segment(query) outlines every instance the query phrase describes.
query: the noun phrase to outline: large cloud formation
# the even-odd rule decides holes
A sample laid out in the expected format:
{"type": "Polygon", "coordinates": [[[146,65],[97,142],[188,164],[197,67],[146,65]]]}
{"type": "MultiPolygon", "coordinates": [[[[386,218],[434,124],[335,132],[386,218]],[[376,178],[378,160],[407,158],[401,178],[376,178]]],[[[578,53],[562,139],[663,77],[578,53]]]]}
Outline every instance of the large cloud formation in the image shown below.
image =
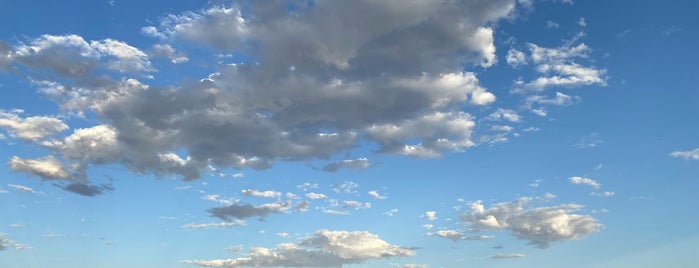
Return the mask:
{"type": "Polygon", "coordinates": [[[340,267],[346,264],[361,264],[368,260],[393,257],[412,256],[416,253],[408,248],[392,245],[381,239],[376,235],[368,232],[356,231],[357,232],[319,230],[314,235],[295,244],[287,243],[277,245],[276,248],[265,248],[261,247],[251,248],[248,254],[244,257],[233,259],[207,260],[185,260],[181,262],[202,266],[213,267],[340,267]]]}
{"type": "MultiPolygon", "coordinates": [[[[17,112],[0,112],[0,124],[11,136],[50,150],[66,173],[43,174],[42,178],[86,183],[87,170],[92,165],[118,163],[139,174],[176,175],[186,180],[198,179],[207,168],[268,168],[276,161],[301,161],[326,160],[372,142],[378,152],[416,157],[437,157],[446,152],[460,152],[478,143],[471,137],[478,118],[468,111],[487,111],[497,97],[483,87],[475,73],[464,70],[490,67],[497,63],[494,28],[499,20],[511,16],[520,3],[514,0],[477,1],[473,0],[451,1],[285,1],[214,3],[199,11],[170,14],[140,31],[157,43],[144,51],[121,41],[111,39],[87,40],[78,35],[45,35],[16,44],[0,43],[0,71],[13,69],[28,72],[33,86],[57,104],[65,114],[94,119],[96,124],[61,135],[69,127],[57,117],[25,116],[17,112]],[[156,80],[150,86],[147,79],[157,79],[160,74],[151,61],[166,60],[165,64],[188,64],[183,47],[190,48],[200,62],[210,62],[206,78],[161,86],[172,82],[156,80]]],[[[533,81],[525,86],[540,90],[547,87],[604,84],[594,69],[577,65],[570,58],[587,57],[590,50],[585,44],[548,49],[530,44],[530,59],[544,73],[566,74],[556,83],[533,81]]],[[[349,161],[331,162],[322,168],[332,172],[345,167],[360,169],[368,167],[369,158],[358,158],[349,161]]],[[[58,163],[46,157],[38,160],[58,163]]],[[[34,172],[21,167],[22,172],[34,172]]]]}

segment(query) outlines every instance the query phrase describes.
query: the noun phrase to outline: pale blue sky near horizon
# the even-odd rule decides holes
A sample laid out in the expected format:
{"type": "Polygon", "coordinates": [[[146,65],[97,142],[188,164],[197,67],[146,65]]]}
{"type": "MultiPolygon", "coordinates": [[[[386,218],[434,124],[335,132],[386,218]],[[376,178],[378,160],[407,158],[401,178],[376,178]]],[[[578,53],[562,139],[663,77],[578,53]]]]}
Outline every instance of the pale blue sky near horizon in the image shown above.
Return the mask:
{"type": "Polygon", "coordinates": [[[574,0],[422,1],[208,1],[90,1],[0,0],[0,164],[0,242],[0,267],[442,267],[691,267],[699,265],[695,244],[699,243],[699,198],[695,193],[699,186],[699,67],[696,3],[692,1],[579,1],[574,0]]]}

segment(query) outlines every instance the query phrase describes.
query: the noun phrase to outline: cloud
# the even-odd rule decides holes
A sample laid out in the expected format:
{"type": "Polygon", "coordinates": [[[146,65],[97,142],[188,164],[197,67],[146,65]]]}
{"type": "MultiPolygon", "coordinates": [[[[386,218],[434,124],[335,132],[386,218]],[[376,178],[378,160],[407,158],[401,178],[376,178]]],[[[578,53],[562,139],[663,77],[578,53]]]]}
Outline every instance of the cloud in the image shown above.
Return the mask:
{"type": "Polygon", "coordinates": [[[456,230],[439,230],[433,233],[427,233],[428,236],[435,236],[449,239],[455,242],[459,241],[460,240],[487,240],[492,239],[492,236],[483,235],[479,235],[467,236],[465,232],[460,231],[456,230]]]}
{"type": "Polygon", "coordinates": [[[399,210],[395,208],[393,209],[392,209],[388,211],[384,212],[384,215],[391,217],[392,216],[396,214],[396,212],[397,214],[399,210]]]}
{"type": "MultiPolygon", "coordinates": [[[[557,48],[545,48],[529,42],[530,56],[532,60],[541,76],[529,82],[523,83],[523,89],[537,91],[542,91],[547,88],[552,87],[574,87],[586,85],[606,85],[606,70],[583,66],[573,60],[577,58],[589,58],[590,48],[583,43],[576,46],[570,44],[566,44],[557,48]]],[[[521,89],[517,89],[514,91],[520,91],[521,89]]]]}
{"type": "Polygon", "coordinates": [[[56,186],[66,191],[74,193],[80,195],[91,197],[103,194],[107,192],[110,192],[114,190],[113,186],[110,184],[91,184],[80,182],[76,182],[74,183],[70,183],[66,185],[58,184],[53,184],[56,186]]]}
{"type": "Polygon", "coordinates": [[[264,204],[258,206],[254,206],[250,204],[246,204],[242,205],[238,204],[234,204],[227,206],[210,208],[208,211],[214,217],[220,218],[225,221],[230,221],[234,218],[241,219],[252,217],[258,217],[263,220],[268,215],[273,213],[276,214],[280,214],[286,212],[291,207],[291,202],[287,201],[285,202],[279,201],[279,202],[264,204]]]}
{"type": "Polygon", "coordinates": [[[192,230],[199,229],[220,228],[228,228],[240,226],[244,226],[246,225],[244,221],[240,220],[233,220],[235,221],[227,222],[214,223],[196,224],[192,223],[181,226],[182,229],[187,229],[192,230]]]}
{"type": "Polygon", "coordinates": [[[370,196],[378,200],[381,200],[386,199],[386,196],[381,196],[377,191],[373,190],[368,192],[369,196],[370,196]]]}
{"type": "Polygon", "coordinates": [[[11,137],[20,139],[26,142],[35,142],[68,129],[68,126],[59,119],[53,117],[39,116],[35,116],[23,118],[19,115],[24,111],[18,110],[7,112],[0,110],[0,128],[6,129],[11,137]]]}
{"type": "Polygon", "coordinates": [[[517,258],[521,258],[526,256],[525,254],[519,253],[510,253],[506,254],[498,254],[491,257],[493,259],[500,259],[517,258]]]}
{"type": "Polygon", "coordinates": [[[533,104],[545,105],[560,106],[567,106],[577,102],[581,99],[576,96],[574,97],[560,92],[556,92],[555,97],[551,98],[547,98],[543,96],[537,95],[528,96],[525,101],[528,107],[533,104]]]}
{"type": "MultiPolygon", "coordinates": [[[[60,77],[54,81],[40,81],[35,86],[63,109],[81,115],[93,115],[101,129],[113,131],[119,149],[98,154],[80,154],[81,150],[90,151],[88,144],[76,144],[79,148],[67,149],[64,141],[58,140],[51,148],[87,168],[92,164],[122,164],[134,172],[181,176],[187,180],[196,179],[207,166],[267,169],[277,161],[301,161],[325,159],[369,142],[378,144],[377,152],[418,157],[437,157],[446,152],[460,152],[474,145],[470,138],[474,123],[468,109],[477,110],[494,102],[497,97],[482,86],[475,72],[464,72],[465,66],[490,67],[497,63],[494,30],[497,22],[510,16],[517,5],[511,0],[502,0],[471,4],[430,0],[409,2],[333,1],[303,4],[292,10],[283,2],[213,5],[197,11],[166,15],[154,25],[143,27],[140,32],[158,38],[158,44],[144,51],[122,41],[111,39],[89,40],[77,35],[44,35],[19,44],[0,47],[1,68],[6,69],[16,64],[34,80],[47,79],[46,70],[60,77]],[[204,46],[211,55],[202,55],[203,60],[235,52],[250,60],[232,63],[227,59],[208,69],[210,75],[198,81],[159,87],[142,83],[135,79],[156,72],[150,57],[166,58],[175,63],[185,63],[187,57],[174,49],[183,43],[204,46]]],[[[363,160],[356,159],[351,162],[330,163],[326,169],[363,166],[363,160]]]]}
{"type": "Polygon", "coordinates": [[[675,157],[682,158],[686,159],[699,160],[699,148],[696,149],[688,151],[676,151],[671,153],[670,156],[675,157]]]}
{"type": "Polygon", "coordinates": [[[319,230],[314,235],[294,244],[288,243],[279,244],[274,248],[264,248],[260,247],[252,248],[245,257],[234,259],[206,260],[183,260],[184,263],[213,267],[247,267],[251,266],[260,267],[340,267],[347,264],[360,264],[373,259],[412,256],[416,254],[413,250],[403,247],[392,245],[381,239],[377,235],[367,232],[358,231],[354,232],[319,230]]]}
{"type": "Polygon", "coordinates": [[[498,108],[497,110],[490,114],[487,118],[487,119],[495,121],[499,121],[504,120],[512,122],[520,122],[522,117],[513,110],[498,108]]]}
{"type": "Polygon", "coordinates": [[[245,190],[241,190],[242,194],[246,196],[258,197],[269,198],[277,198],[281,196],[281,193],[276,191],[260,191],[252,189],[243,189],[245,190]]]}
{"type": "Polygon", "coordinates": [[[437,219],[436,214],[438,213],[435,211],[426,211],[422,217],[425,218],[430,221],[433,221],[437,219]]]}
{"type": "Polygon", "coordinates": [[[327,198],[327,195],[320,193],[315,193],[312,192],[305,194],[305,196],[310,199],[323,199],[327,198]]]}
{"type": "Polygon", "coordinates": [[[78,35],[65,35],[61,36],[51,35],[44,35],[33,40],[28,44],[22,44],[16,47],[13,56],[16,61],[28,66],[39,69],[49,69],[59,75],[72,78],[87,75],[100,66],[109,70],[117,71],[122,73],[151,72],[155,71],[146,54],[138,49],[120,41],[109,39],[88,42],[78,35]]]}
{"type": "Polygon", "coordinates": [[[18,250],[30,248],[27,245],[18,243],[14,241],[7,238],[4,234],[0,234],[0,251],[6,250],[7,249],[11,247],[18,250]]]}
{"type": "Polygon", "coordinates": [[[32,176],[36,176],[40,177],[44,180],[63,180],[70,179],[71,174],[67,172],[59,161],[53,156],[50,155],[42,158],[32,159],[22,159],[14,155],[7,163],[10,169],[15,172],[22,172],[32,176]]]}
{"type": "Polygon", "coordinates": [[[506,57],[506,61],[511,67],[516,68],[528,64],[528,62],[525,54],[517,49],[513,48],[509,49],[506,57]]]}
{"type": "Polygon", "coordinates": [[[15,189],[15,190],[27,193],[34,193],[37,192],[33,189],[32,188],[21,185],[11,184],[6,185],[8,186],[15,189]]]}
{"type": "Polygon", "coordinates": [[[486,230],[508,230],[518,239],[528,240],[530,244],[540,248],[548,248],[554,242],[560,242],[574,240],[600,230],[601,226],[596,219],[589,215],[573,214],[574,211],[580,210],[582,206],[575,204],[569,204],[547,207],[524,208],[526,204],[530,202],[533,198],[521,198],[516,201],[496,204],[486,210],[480,201],[471,203],[469,212],[461,214],[461,220],[475,231],[486,230]]]}
{"type": "Polygon", "coordinates": [[[601,185],[596,181],[592,179],[581,177],[575,176],[569,178],[569,181],[574,184],[580,184],[587,185],[595,189],[599,189],[601,185]]]}
{"type": "Polygon", "coordinates": [[[321,168],[325,171],[331,172],[335,172],[342,168],[349,168],[358,170],[362,170],[367,168],[371,166],[369,159],[365,158],[358,158],[356,159],[344,160],[337,162],[330,163],[321,168]]]}

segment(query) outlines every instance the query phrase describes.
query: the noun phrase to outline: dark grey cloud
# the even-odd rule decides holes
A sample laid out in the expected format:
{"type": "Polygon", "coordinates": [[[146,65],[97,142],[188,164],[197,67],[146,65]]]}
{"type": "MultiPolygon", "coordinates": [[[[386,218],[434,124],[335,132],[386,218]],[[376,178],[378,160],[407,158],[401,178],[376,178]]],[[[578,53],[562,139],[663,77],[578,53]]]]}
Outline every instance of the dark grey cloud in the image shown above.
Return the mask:
{"type": "Polygon", "coordinates": [[[241,205],[239,204],[234,204],[227,206],[210,208],[208,211],[214,217],[220,218],[225,221],[231,221],[234,219],[243,219],[253,217],[258,217],[263,220],[268,215],[273,213],[276,214],[280,214],[288,211],[291,206],[291,202],[288,201],[284,202],[280,201],[278,202],[255,206],[248,204],[241,205]]]}

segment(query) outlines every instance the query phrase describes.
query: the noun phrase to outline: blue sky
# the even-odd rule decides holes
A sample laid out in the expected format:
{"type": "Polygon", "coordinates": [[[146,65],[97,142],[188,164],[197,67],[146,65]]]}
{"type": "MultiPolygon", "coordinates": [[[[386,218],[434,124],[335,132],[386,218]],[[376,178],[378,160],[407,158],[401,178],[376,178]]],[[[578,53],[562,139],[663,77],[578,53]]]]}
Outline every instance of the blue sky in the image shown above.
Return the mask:
{"type": "Polygon", "coordinates": [[[699,45],[695,2],[530,0],[465,1],[175,1],[0,1],[0,109],[0,224],[0,267],[562,267],[695,267],[699,219],[695,189],[699,188],[699,128],[694,117],[699,113],[697,54],[692,51],[699,45]]]}

